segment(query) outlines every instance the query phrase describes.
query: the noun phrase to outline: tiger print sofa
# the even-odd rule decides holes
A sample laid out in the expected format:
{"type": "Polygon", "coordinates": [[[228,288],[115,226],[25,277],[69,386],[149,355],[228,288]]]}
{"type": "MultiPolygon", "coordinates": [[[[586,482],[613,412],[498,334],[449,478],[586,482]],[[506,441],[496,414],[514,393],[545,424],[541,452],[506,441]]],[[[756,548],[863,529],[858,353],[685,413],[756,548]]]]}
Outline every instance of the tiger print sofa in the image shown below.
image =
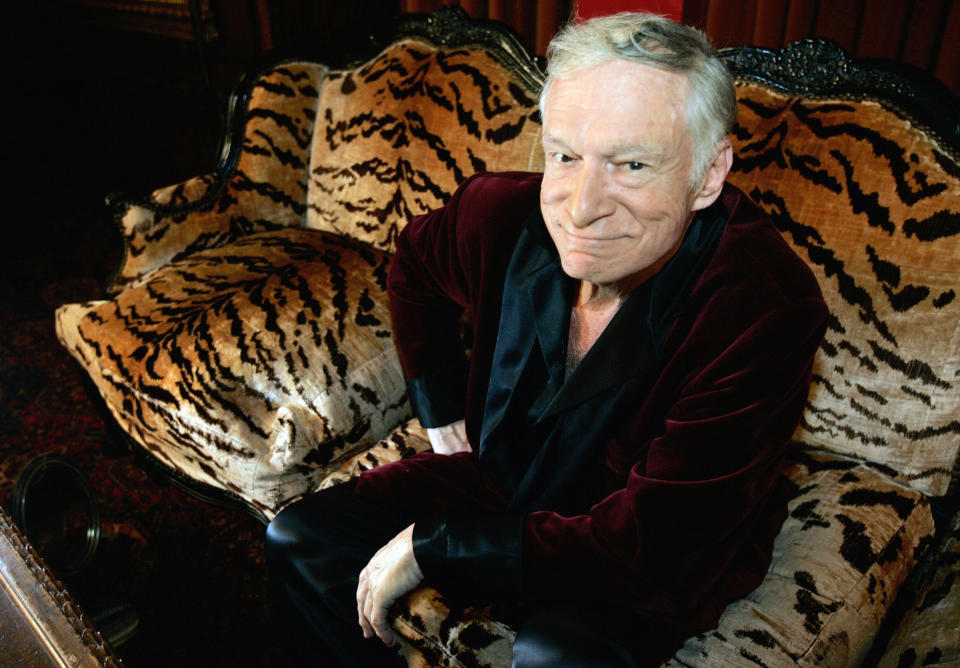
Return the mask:
{"type": "MultiPolygon", "coordinates": [[[[63,306],[56,312],[57,335],[86,371],[136,450],[195,492],[238,504],[266,521],[301,494],[348,479],[364,469],[430,447],[411,413],[391,335],[384,281],[397,234],[409,217],[442,204],[463,178],[478,170],[541,169],[536,98],[543,72],[510,32],[491,22],[471,21],[459,9],[447,8],[430,17],[405,16],[383,50],[339,70],[305,60],[286,60],[242,81],[234,94],[220,161],[213,172],[135,199],[112,199],[127,250],[104,300],[63,306]]],[[[777,53],[742,47],[722,53],[737,79],[741,115],[734,131],[737,159],[730,178],[771,214],[782,233],[817,274],[832,314],[787,474],[795,490],[768,575],[757,590],[727,608],[717,628],[689,638],[667,666],[953,665],[960,660],[960,515],[957,511],[960,432],[960,146],[956,102],[935,85],[897,71],[850,61],[831,43],[805,40],[777,53]]],[[[509,666],[513,629],[504,610],[459,607],[428,585],[411,593],[394,611],[402,651],[411,666],[509,666]]]]}

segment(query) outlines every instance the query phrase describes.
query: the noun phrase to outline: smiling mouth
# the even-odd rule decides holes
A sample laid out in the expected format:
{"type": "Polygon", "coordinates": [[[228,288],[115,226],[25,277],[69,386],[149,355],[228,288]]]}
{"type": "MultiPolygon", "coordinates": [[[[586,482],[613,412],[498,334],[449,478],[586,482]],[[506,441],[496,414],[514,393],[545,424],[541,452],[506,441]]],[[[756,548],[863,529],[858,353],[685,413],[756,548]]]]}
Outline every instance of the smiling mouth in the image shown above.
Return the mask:
{"type": "Polygon", "coordinates": [[[579,235],[564,229],[564,232],[568,238],[576,242],[590,244],[595,244],[612,242],[624,238],[624,235],[611,236],[607,237],[599,237],[579,235]]]}

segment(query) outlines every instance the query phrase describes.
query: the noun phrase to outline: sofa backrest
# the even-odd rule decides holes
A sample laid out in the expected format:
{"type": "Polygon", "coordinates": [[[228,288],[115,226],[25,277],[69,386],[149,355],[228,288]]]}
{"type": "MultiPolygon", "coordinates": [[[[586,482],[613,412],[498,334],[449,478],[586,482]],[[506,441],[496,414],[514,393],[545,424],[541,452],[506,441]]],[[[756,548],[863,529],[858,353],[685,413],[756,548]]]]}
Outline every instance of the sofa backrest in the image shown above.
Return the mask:
{"type": "MultiPolygon", "coordinates": [[[[357,67],[330,72],[320,93],[309,169],[306,226],[349,236],[387,251],[393,251],[395,238],[409,217],[442,206],[463,179],[478,171],[541,170],[540,125],[537,110],[537,96],[541,81],[518,75],[518,69],[505,66],[502,55],[482,46],[440,46],[415,36],[393,43],[373,59],[357,67]]],[[[533,66],[525,71],[540,74],[533,66]]]]}
{"type": "Polygon", "coordinates": [[[905,483],[928,494],[945,495],[956,476],[960,443],[960,152],[956,140],[941,139],[894,102],[851,81],[852,93],[840,93],[835,84],[835,73],[857,69],[839,53],[804,64],[822,42],[793,46],[793,53],[775,56],[793,68],[786,81],[757,80],[764,66],[753,58],[745,61],[752,72],[736,67],[740,116],[734,132],[736,159],[730,179],[770,214],[785,237],[814,270],[832,313],[827,332],[815,363],[814,382],[796,440],[810,446],[863,459],[893,470],[905,483]],[[823,93],[810,78],[828,83],[834,90],[823,93]]]}

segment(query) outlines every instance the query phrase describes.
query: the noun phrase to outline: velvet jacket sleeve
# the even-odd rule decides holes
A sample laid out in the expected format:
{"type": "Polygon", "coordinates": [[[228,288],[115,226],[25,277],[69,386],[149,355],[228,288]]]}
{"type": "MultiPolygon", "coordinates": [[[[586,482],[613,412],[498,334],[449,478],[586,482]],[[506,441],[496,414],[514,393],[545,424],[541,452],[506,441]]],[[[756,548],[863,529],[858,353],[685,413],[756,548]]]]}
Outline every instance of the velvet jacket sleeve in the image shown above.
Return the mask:
{"type": "MultiPolygon", "coordinates": [[[[411,220],[397,240],[397,250],[388,278],[394,334],[415,412],[425,427],[443,426],[466,416],[468,405],[476,405],[475,397],[468,398],[468,364],[461,335],[461,314],[468,309],[473,317],[473,344],[482,348],[491,344],[489,335],[491,327],[495,339],[497,323],[476,319],[477,313],[498,307],[502,292],[502,279],[522,221],[536,204],[540,178],[536,173],[478,174],[465,181],[444,207],[411,220]]],[[[468,432],[474,421],[468,416],[468,432]]]]}

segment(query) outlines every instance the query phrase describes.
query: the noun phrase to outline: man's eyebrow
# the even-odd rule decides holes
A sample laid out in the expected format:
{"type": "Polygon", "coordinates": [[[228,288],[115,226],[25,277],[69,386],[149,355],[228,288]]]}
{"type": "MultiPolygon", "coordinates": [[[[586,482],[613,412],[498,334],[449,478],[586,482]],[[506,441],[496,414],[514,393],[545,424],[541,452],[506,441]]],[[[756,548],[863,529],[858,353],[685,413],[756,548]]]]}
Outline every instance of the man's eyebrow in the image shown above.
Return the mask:
{"type": "Polygon", "coordinates": [[[552,134],[544,134],[542,138],[542,143],[549,143],[566,147],[570,146],[562,139],[552,134]]]}
{"type": "Polygon", "coordinates": [[[618,144],[611,147],[607,154],[612,157],[627,155],[635,155],[653,159],[658,159],[664,157],[664,152],[646,145],[638,144],[618,144]]]}
{"type": "MultiPolygon", "coordinates": [[[[612,145],[609,149],[604,151],[604,155],[611,157],[617,157],[625,155],[634,155],[648,159],[654,160],[662,158],[665,154],[662,150],[638,143],[624,143],[612,145]]],[[[562,138],[553,134],[544,134],[542,138],[542,143],[569,149],[571,145],[562,138]]]]}

